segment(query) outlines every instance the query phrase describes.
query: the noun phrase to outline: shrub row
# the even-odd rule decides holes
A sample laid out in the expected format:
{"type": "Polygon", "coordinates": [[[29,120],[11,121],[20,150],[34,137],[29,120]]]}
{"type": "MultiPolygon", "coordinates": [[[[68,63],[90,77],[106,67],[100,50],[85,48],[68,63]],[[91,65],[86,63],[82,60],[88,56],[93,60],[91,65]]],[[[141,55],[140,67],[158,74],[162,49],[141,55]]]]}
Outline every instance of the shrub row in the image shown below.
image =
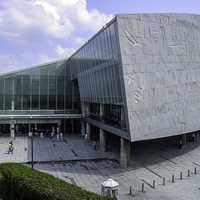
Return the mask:
{"type": "Polygon", "coordinates": [[[10,163],[0,164],[0,172],[1,176],[0,181],[0,193],[3,199],[4,200],[109,200],[108,198],[102,197],[94,193],[89,192],[82,189],[81,188],[68,183],[48,174],[34,170],[30,168],[20,164],[10,163]]]}

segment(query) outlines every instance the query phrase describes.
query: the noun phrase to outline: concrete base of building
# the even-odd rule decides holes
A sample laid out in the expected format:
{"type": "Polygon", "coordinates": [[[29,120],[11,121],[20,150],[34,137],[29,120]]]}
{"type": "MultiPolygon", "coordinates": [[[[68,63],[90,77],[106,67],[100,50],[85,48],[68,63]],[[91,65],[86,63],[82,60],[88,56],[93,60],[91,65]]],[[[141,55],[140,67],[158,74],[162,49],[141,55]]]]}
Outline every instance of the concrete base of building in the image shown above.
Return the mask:
{"type": "Polygon", "coordinates": [[[86,129],[87,139],[90,140],[91,136],[91,126],[88,122],[86,125],[86,129]]]}
{"type": "Polygon", "coordinates": [[[123,138],[121,138],[120,141],[120,166],[123,168],[127,168],[129,164],[130,160],[131,148],[131,143],[127,140],[123,138]]]}
{"type": "Polygon", "coordinates": [[[105,131],[102,129],[100,129],[100,138],[99,136],[100,142],[100,149],[102,152],[106,152],[106,138],[105,131]]]}

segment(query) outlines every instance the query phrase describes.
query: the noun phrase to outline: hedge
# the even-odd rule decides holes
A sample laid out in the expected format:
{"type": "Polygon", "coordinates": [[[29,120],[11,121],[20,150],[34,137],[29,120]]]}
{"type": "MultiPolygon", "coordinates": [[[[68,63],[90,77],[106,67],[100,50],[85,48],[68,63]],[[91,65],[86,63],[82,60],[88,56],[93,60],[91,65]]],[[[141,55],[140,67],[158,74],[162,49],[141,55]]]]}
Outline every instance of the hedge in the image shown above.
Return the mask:
{"type": "Polygon", "coordinates": [[[5,163],[0,165],[0,172],[1,176],[0,181],[0,194],[3,200],[111,200],[108,198],[102,197],[94,193],[86,191],[74,185],[70,184],[51,175],[41,172],[37,171],[25,166],[20,164],[10,163],[5,163]]]}

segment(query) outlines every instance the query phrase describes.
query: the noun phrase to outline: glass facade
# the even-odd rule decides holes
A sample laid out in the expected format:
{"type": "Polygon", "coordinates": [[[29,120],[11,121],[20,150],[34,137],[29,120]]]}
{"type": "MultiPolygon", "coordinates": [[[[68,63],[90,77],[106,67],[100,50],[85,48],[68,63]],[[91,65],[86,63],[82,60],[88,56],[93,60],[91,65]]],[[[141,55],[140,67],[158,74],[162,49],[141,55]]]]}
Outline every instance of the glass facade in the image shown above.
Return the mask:
{"type": "Polygon", "coordinates": [[[0,79],[0,110],[11,111],[28,111],[32,110],[37,111],[55,111],[56,113],[60,113],[73,112],[80,113],[80,101],[78,92],[73,90],[78,90],[77,83],[72,82],[70,78],[70,73],[67,73],[66,62],[59,62],[44,66],[23,71],[3,76],[0,79]]]}
{"type": "Polygon", "coordinates": [[[72,56],[67,60],[44,65],[10,74],[2,76],[0,76],[0,110],[1,114],[27,114],[36,113],[41,115],[44,114],[71,114],[81,114],[81,102],[91,104],[91,111],[90,115],[99,119],[99,105],[104,104],[108,111],[107,118],[102,119],[106,122],[121,126],[121,112],[124,108],[124,105],[122,95],[122,85],[120,77],[121,62],[116,20],[114,20],[101,30],[72,56]]]}
{"type": "Polygon", "coordinates": [[[104,113],[100,114],[100,104],[96,103],[91,103],[89,108],[89,112],[88,117],[93,119],[101,121],[105,123],[113,126],[118,128],[125,129],[126,129],[126,124],[125,119],[123,106],[120,105],[106,104],[103,105],[103,112],[104,113]]]}
{"type": "Polygon", "coordinates": [[[87,102],[109,104],[122,104],[121,83],[119,75],[120,73],[120,57],[119,44],[117,36],[116,26],[116,22],[114,21],[98,33],[87,43],[74,54],[68,61],[68,65],[70,66],[72,74],[72,79],[78,79],[79,86],[81,99],[82,102],[87,102]]]}

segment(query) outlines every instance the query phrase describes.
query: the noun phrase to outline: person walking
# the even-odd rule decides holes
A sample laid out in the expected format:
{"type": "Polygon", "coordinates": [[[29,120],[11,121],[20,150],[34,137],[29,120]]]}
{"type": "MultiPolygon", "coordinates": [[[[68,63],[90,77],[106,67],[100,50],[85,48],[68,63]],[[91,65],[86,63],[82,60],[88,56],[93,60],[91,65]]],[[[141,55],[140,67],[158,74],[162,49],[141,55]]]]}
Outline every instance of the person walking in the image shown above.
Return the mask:
{"type": "Polygon", "coordinates": [[[57,133],[56,136],[57,140],[59,140],[59,133],[57,133]]]}
{"type": "Polygon", "coordinates": [[[60,135],[60,139],[63,140],[63,133],[61,131],[60,135]]]}
{"type": "Polygon", "coordinates": [[[8,154],[11,154],[9,153],[13,154],[14,149],[13,145],[13,141],[12,140],[9,142],[9,145],[8,154]]]}

